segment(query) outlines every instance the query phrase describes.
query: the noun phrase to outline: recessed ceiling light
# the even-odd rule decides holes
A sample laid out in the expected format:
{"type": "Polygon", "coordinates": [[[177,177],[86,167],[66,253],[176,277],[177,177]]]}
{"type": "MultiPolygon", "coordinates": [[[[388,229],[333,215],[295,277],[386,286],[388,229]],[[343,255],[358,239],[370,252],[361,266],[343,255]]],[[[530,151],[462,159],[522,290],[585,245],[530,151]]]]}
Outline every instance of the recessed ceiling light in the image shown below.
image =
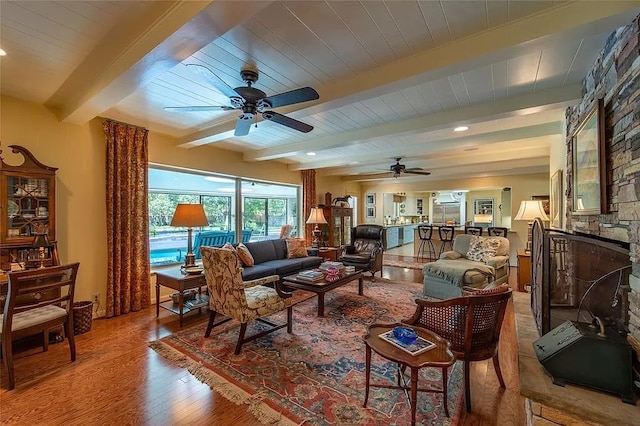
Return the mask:
{"type": "Polygon", "coordinates": [[[7,52],[0,48],[0,56],[6,56],[7,52]]]}
{"type": "Polygon", "coordinates": [[[453,129],[455,130],[453,131],[458,132],[466,131],[470,128],[467,126],[459,126],[453,129]]]}
{"type": "Polygon", "coordinates": [[[307,155],[310,156],[314,156],[317,154],[314,152],[307,152],[307,155]]]}

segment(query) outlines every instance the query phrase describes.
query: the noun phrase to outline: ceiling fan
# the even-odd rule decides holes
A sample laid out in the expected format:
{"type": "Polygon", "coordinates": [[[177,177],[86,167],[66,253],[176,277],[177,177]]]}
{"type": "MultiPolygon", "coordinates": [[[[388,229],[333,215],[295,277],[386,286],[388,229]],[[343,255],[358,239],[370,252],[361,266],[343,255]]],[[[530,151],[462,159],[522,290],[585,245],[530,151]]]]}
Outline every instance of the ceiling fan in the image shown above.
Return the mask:
{"type": "Polygon", "coordinates": [[[318,93],[312,87],[305,87],[274,95],[268,96],[262,91],[251,86],[258,80],[259,74],[257,70],[248,68],[240,70],[240,76],[247,86],[232,88],[228,85],[207,67],[197,64],[186,64],[191,69],[198,73],[220,92],[229,97],[231,106],[221,105],[174,107],[164,107],[168,111],[224,111],[239,110],[243,112],[237,119],[234,136],[244,136],[248,134],[252,123],[257,113],[261,113],[263,118],[304,133],[308,133],[313,130],[313,126],[270,110],[274,108],[319,99],[318,93]]]}
{"type": "Polygon", "coordinates": [[[412,168],[408,168],[404,165],[399,163],[402,157],[398,157],[394,158],[397,163],[390,166],[390,170],[393,174],[394,179],[398,177],[403,173],[409,174],[424,175],[430,175],[431,173],[421,168],[416,167],[412,168]]]}

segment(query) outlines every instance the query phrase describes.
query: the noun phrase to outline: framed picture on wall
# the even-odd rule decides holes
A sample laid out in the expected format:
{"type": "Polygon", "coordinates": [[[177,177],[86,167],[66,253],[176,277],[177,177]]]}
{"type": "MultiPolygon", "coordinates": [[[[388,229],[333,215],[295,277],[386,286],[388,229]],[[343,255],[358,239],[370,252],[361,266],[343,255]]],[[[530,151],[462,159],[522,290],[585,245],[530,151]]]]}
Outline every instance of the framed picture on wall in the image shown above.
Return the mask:
{"type": "Polygon", "coordinates": [[[367,206],[366,209],[366,218],[375,218],[376,214],[375,213],[375,206],[367,206]]]}
{"type": "Polygon", "coordinates": [[[366,202],[367,206],[375,206],[375,193],[367,193],[366,196],[366,202]]]}
{"type": "Polygon", "coordinates": [[[562,228],[562,219],[564,199],[562,193],[562,170],[558,170],[552,175],[551,179],[550,212],[551,226],[555,228],[562,228]]]}
{"type": "Polygon", "coordinates": [[[588,113],[574,134],[572,142],[572,211],[574,215],[593,215],[607,212],[604,127],[604,99],[599,99],[596,104],[588,113]]]}

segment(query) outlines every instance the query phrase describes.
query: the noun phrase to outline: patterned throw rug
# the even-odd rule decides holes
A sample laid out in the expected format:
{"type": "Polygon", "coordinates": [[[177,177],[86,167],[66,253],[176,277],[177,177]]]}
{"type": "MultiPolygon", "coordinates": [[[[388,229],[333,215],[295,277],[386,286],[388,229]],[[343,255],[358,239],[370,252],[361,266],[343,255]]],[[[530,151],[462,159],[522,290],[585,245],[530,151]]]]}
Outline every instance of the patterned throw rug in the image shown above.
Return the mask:
{"type": "MultiPolygon", "coordinates": [[[[228,399],[238,404],[247,404],[249,410],[264,424],[283,425],[409,425],[411,416],[407,397],[403,391],[371,387],[367,408],[363,408],[365,381],[365,346],[362,339],[368,325],[377,322],[396,322],[414,313],[414,299],[421,295],[422,284],[392,281],[379,278],[374,282],[365,281],[364,297],[357,294],[357,281],[325,294],[325,318],[317,318],[317,296],[309,297],[295,305],[293,333],[289,334],[283,329],[243,345],[241,354],[237,356],[233,353],[240,325],[233,320],[215,328],[210,338],[204,339],[205,322],[148,344],[155,350],[169,360],[187,369],[196,377],[228,399]]],[[[463,369],[458,361],[450,370],[448,403],[451,417],[444,416],[441,394],[418,392],[417,425],[454,425],[458,423],[463,401],[463,369]]],[[[372,359],[371,383],[396,383],[396,365],[373,353],[372,359]]],[[[422,368],[419,387],[441,387],[441,369],[422,368]]],[[[255,333],[261,324],[251,322],[246,333],[255,333]]],[[[269,317],[278,322],[285,322],[286,312],[269,317]]],[[[297,292],[302,297],[311,293],[297,292]]]]}
{"type": "Polygon", "coordinates": [[[423,268],[426,263],[424,262],[410,262],[395,260],[389,260],[385,258],[383,258],[383,266],[388,266],[404,268],[415,269],[422,270],[423,268]]]}

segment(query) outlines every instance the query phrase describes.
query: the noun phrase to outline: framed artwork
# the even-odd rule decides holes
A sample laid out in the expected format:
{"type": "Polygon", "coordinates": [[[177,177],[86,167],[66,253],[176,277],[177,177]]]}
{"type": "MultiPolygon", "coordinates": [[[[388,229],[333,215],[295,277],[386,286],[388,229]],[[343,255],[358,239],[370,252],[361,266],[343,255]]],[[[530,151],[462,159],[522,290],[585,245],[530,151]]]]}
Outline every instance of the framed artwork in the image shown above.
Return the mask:
{"type": "Polygon", "coordinates": [[[550,212],[551,226],[555,228],[561,228],[562,224],[562,219],[564,199],[562,193],[562,170],[559,170],[551,176],[551,193],[550,212]]]}
{"type": "Polygon", "coordinates": [[[544,211],[546,215],[550,217],[550,196],[548,195],[533,195],[535,196],[531,196],[531,200],[538,200],[542,201],[542,206],[544,211]]]}
{"type": "Polygon", "coordinates": [[[366,218],[375,218],[375,206],[367,206],[366,209],[366,218]]]}
{"type": "Polygon", "coordinates": [[[589,112],[584,120],[577,129],[573,137],[572,144],[572,203],[574,215],[590,215],[607,213],[606,191],[605,149],[604,132],[604,99],[599,99],[596,104],[589,112]]]}
{"type": "Polygon", "coordinates": [[[366,204],[369,206],[375,206],[375,193],[367,193],[366,196],[366,204]]]}

